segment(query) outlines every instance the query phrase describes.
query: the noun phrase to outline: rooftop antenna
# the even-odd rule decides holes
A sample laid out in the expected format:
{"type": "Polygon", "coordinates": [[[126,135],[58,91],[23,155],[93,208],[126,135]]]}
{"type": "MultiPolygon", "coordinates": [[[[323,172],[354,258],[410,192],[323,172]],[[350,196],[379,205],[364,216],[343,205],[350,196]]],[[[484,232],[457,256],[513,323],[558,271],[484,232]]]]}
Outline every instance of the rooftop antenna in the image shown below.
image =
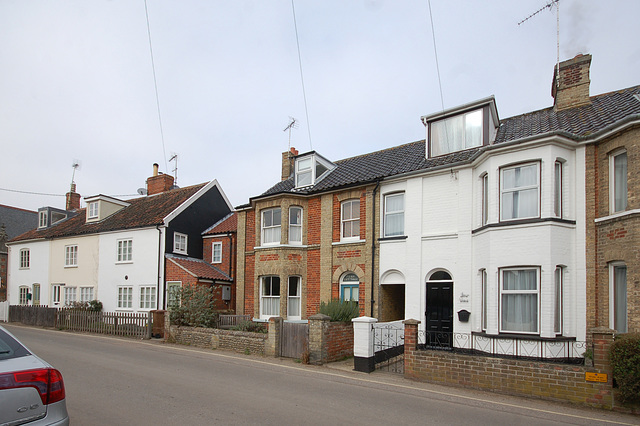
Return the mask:
{"type": "Polygon", "coordinates": [[[284,132],[288,131],[289,133],[289,151],[291,148],[291,131],[294,127],[296,130],[299,126],[297,119],[293,118],[294,117],[289,116],[289,123],[283,130],[284,132]]]}
{"type": "Polygon", "coordinates": [[[70,188],[70,192],[75,192],[75,180],[74,182],[75,176],[75,172],[80,169],[81,165],[80,161],[76,159],[74,159],[72,163],[72,166],[73,170],[70,188]]]}
{"type": "Polygon", "coordinates": [[[170,157],[168,161],[171,162],[171,161],[175,161],[175,168],[171,171],[174,172],[174,185],[178,186],[177,185],[178,180],[177,176],[178,166],[178,154],[176,153],[172,153],[172,156],[170,157]]]}
{"type": "Polygon", "coordinates": [[[522,24],[535,16],[544,10],[547,9],[551,10],[554,5],[557,9],[556,17],[557,41],[557,53],[556,78],[556,87],[560,86],[559,85],[559,54],[560,50],[559,31],[559,16],[560,12],[559,5],[559,0],[550,0],[545,6],[539,9],[524,19],[517,23],[519,27],[522,24]]]}

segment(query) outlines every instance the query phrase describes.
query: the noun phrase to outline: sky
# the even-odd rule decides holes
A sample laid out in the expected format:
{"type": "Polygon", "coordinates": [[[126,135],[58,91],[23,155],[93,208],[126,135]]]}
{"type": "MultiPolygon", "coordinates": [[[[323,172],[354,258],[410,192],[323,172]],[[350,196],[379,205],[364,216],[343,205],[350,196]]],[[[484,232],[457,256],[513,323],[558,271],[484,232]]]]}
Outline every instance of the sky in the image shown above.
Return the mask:
{"type": "Polygon", "coordinates": [[[596,95],[640,84],[640,0],[559,0],[559,7],[546,7],[548,0],[292,0],[129,0],[0,0],[0,204],[33,210],[46,206],[62,208],[73,177],[81,196],[104,194],[127,200],[137,193],[158,163],[161,172],[176,175],[180,187],[217,180],[233,206],[242,205],[280,181],[281,153],[293,146],[302,153],[313,150],[333,161],[424,139],[426,131],[419,117],[494,95],[500,119],[550,107],[553,69],[558,57],[557,18],[559,12],[560,61],[591,53],[591,95],[596,95]],[[291,116],[297,120],[297,127],[285,132],[291,116]]]}

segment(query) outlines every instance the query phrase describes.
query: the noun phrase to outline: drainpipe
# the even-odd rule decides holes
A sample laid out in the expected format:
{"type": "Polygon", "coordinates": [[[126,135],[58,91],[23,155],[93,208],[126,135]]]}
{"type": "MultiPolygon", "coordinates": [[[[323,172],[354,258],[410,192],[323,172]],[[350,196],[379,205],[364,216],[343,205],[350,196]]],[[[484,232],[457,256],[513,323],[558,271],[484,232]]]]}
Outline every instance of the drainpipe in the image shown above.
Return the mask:
{"type": "MultiPolygon", "coordinates": [[[[159,233],[158,246],[158,257],[157,280],[157,290],[156,305],[156,309],[160,309],[159,306],[160,291],[161,269],[161,263],[164,259],[164,254],[162,250],[162,232],[159,224],[156,227],[159,233]]],[[[166,306],[166,301],[164,295],[164,285],[163,287],[163,305],[162,309],[164,310],[166,306]]]]}
{"type": "Polygon", "coordinates": [[[371,307],[370,316],[375,319],[374,312],[374,291],[375,287],[374,283],[375,269],[375,253],[376,249],[375,240],[375,232],[376,228],[375,223],[376,213],[376,194],[380,184],[380,180],[378,180],[372,194],[372,250],[371,273],[371,307]]]}

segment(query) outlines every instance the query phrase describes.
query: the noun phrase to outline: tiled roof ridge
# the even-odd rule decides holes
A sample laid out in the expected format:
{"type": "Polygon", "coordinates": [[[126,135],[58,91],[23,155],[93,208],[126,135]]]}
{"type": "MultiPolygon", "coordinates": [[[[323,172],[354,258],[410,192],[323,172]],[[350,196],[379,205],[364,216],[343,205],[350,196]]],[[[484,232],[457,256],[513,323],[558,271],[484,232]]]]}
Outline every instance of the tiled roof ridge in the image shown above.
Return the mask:
{"type": "MultiPolygon", "coordinates": [[[[230,276],[211,263],[206,261],[207,260],[197,258],[180,256],[168,253],[164,256],[178,264],[183,268],[187,268],[187,266],[180,264],[180,261],[197,263],[203,265],[212,269],[230,281],[232,280],[230,276]]],[[[197,278],[205,278],[199,275],[194,271],[189,270],[189,272],[195,274],[197,278]]]]}
{"type": "MultiPolygon", "coordinates": [[[[236,211],[232,211],[224,217],[219,220],[204,231],[203,230],[202,235],[206,235],[217,227],[221,225],[226,221],[233,217],[236,213],[236,211]]],[[[224,232],[222,233],[226,233],[228,232],[224,232]]]]}

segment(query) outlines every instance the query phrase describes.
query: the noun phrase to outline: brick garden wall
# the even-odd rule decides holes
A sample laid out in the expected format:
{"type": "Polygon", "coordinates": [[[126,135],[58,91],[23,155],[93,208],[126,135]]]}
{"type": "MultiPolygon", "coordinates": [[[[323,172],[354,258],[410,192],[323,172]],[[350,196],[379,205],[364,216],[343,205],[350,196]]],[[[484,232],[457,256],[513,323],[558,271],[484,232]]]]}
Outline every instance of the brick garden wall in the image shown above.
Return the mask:
{"type": "Polygon", "coordinates": [[[353,325],[350,323],[346,323],[330,322],[326,332],[326,340],[327,362],[331,362],[343,359],[348,357],[352,357],[354,353],[354,338],[353,325]]]}
{"type": "Polygon", "coordinates": [[[612,379],[608,358],[609,348],[614,339],[611,330],[593,333],[594,354],[593,367],[579,366],[480,356],[466,355],[455,352],[417,349],[417,321],[408,319],[405,323],[405,377],[422,381],[464,387],[488,390],[500,393],[597,406],[605,408],[613,408],[612,379]],[[585,372],[606,373],[608,381],[604,383],[585,381],[585,372]]]}

